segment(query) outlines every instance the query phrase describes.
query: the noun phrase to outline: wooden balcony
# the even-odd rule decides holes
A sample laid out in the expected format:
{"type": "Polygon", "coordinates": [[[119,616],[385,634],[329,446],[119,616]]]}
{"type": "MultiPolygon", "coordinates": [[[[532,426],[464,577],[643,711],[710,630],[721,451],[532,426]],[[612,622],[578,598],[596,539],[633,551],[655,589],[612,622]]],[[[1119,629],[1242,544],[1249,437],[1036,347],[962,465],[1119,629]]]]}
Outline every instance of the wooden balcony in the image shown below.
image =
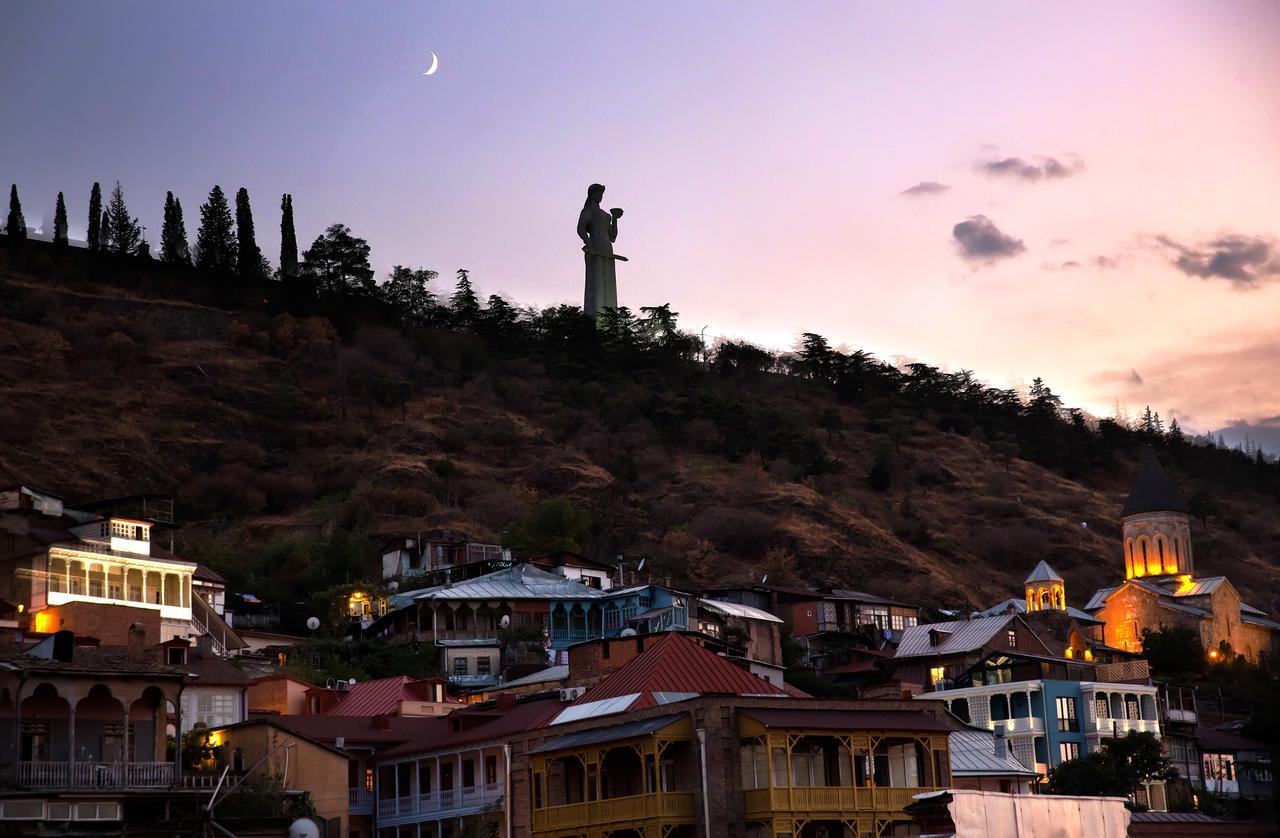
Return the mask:
{"type": "Polygon", "coordinates": [[[938,790],[933,788],[915,787],[860,787],[818,786],[804,787],[794,786],[745,790],[744,795],[745,816],[750,820],[769,819],[780,813],[807,813],[837,816],[841,815],[902,813],[903,808],[910,803],[915,795],[938,790]]]}
{"type": "Polygon", "coordinates": [[[123,763],[24,761],[18,763],[18,784],[24,788],[41,789],[132,789],[167,788],[174,784],[173,762],[145,762],[123,763]]]}
{"type": "Polygon", "coordinates": [[[666,825],[694,824],[695,807],[694,795],[690,792],[658,792],[534,809],[533,832],[554,832],[600,826],[641,825],[645,822],[666,825]]]}

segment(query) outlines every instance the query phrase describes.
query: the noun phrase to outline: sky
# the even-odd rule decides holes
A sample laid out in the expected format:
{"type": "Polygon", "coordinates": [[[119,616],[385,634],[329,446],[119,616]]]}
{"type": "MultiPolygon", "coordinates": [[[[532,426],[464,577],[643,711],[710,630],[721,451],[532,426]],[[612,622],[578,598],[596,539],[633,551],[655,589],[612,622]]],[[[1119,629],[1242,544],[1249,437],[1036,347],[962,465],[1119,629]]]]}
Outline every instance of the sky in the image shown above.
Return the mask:
{"type": "Polygon", "coordinates": [[[369,241],[380,277],[396,264],[439,270],[446,293],[454,270],[468,267],[479,290],[529,305],[582,302],[582,259],[574,229],[588,183],[606,183],[605,206],[625,209],[615,250],[631,259],[618,269],[619,303],[633,308],[670,302],[687,329],[789,350],[801,332],[820,332],[836,345],[973,372],[995,386],[1022,386],[1039,375],[1068,402],[1102,416],[1151,408],[1195,431],[1226,429],[1280,452],[1280,53],[1280,2],[834,3],[811,2],[265,3],[10,3],[0,6],[0,180],[16,183],[33,227],[65,191],[73,231],[83,228],[90,184],[119,182],[155,246],[166,189],[182,200],[191,239],[210,187],[248,188],[263,253],[278,256],[279,195],[292,193],[301,248],[337,221],[369,241]],[[433,51],[439,72],[423,76],[433,51]]]}

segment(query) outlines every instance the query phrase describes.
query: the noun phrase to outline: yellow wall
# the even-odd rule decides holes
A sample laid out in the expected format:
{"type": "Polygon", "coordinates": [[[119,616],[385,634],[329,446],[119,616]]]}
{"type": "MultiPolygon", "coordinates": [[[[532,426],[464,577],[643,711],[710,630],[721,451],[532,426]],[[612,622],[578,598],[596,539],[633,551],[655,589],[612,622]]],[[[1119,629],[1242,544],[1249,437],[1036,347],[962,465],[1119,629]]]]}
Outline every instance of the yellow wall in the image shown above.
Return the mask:
{"type": "Polygon", "coordinates": [[[272,755],[253,773],[262,775],[283,777],[286,788],[307,790],[320,818],[327,820],[340,817],[342,822],[340,835],[348,833],[348,758],[344,755],[295,736],[268,724],[260,723],[218,731],[221,741],[228,746],[227,757],[237,748],[244,752],[243,763],[246,769],[256,764],[270,750],[272,755]],[[293,743],[286,753],[284,745],[293,743]]]}

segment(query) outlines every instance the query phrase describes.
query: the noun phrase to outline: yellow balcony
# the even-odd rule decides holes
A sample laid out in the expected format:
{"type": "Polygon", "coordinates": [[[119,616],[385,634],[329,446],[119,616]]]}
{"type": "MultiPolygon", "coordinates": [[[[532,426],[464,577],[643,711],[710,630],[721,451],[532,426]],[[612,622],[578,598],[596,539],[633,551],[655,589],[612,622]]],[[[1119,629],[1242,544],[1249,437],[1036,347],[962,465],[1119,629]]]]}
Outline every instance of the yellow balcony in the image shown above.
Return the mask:
{"type": "Polygon", "coordinates": [[[919,787],[894,788],[890,787],[863,788],[859,787],[814,786],[810,787],[782,787],[748,790],[744,792],[744,805],[746,817],[750,820],[769,819],[781,813],[804,813],[840,815],[901,813],[905,806],[912,802],[914,795],[938,790],[933,788],[919,787]]]}
{"type": "Polygon", "coordinates": [[[694,794],[687,792],[657,792],[564,805],[552,806],[534,810],[533,828],[535,833],[553,832],[605,825],[630,825],[639,826],[645,823],[668,825],[693,824],[695,811],[694,794]]]}

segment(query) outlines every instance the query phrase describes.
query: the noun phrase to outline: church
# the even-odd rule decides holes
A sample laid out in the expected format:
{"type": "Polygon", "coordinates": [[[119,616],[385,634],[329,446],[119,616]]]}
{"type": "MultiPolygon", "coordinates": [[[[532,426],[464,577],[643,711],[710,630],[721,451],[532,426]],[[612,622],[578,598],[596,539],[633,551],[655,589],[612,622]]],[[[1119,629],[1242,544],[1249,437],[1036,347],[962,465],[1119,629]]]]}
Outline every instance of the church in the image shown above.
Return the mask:
{"type": "Polygon", "coordinates": [[[1225,576],[1196,577],[1188,508],[1154,454],[1149,448],[1143,453],[1137,479],[1121,510],[1125,579],[1121,584],[1097,590],[1083,609],[1104,624],[1105,644],[1131,652],[1141,652],[1143,631],[1169,627],[1184,627],[1196,632],[1210,660],[1237,654],[1254,663],[1272,657],[1280,632],[1280,624],[1268,619],[1266,613],[1242,601],[1238,592],[1225,576]]]}

